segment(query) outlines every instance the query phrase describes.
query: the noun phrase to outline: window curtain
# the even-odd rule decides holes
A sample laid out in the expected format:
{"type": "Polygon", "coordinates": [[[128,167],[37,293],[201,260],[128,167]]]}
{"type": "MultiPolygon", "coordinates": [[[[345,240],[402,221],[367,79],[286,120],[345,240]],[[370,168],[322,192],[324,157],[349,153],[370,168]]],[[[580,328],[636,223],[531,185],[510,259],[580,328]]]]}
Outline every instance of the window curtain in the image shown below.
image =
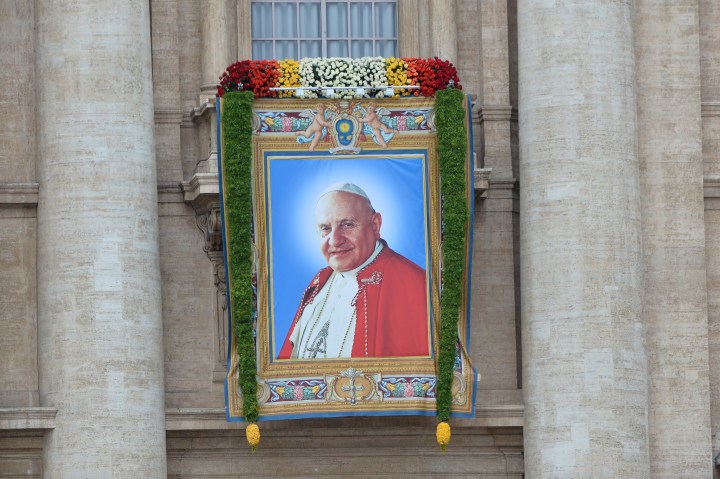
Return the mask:
{"type": "Polygon", "coordinates": [[[299,56],[291,58],[318,57],[322,56],[322,46],[321,7],[320,2],[304,3],[299,3],[299,27],[300,47],[299,56]]]}

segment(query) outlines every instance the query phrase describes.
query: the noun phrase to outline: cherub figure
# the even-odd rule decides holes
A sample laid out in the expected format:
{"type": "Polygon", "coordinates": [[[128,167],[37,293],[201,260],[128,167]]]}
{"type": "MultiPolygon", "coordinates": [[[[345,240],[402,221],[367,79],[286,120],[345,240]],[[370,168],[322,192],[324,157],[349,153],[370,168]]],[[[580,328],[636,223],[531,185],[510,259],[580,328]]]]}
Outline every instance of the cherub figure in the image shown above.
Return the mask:
{"type": "Polygon", "coordinates": [[[314,116],[312,110],[308,109],[302,112],[301,116],[308,118],[313,117],[312,121],[304,131],[296,131],[294,136],[298,137],[298,142],[303,143],[310,142],[309,151],[314,151],[320,140],[324,135],[324,129],[330,126],[325,119],[325,107],[321,104],[317,104],[314,116]]]}
{"type": "Polygon", "coordinates": [[[375,141],[383,148],[387,148],[387,145],[386,141],[390,139],[392,134],[398,133],[398,130],[393,129],[381,122],[378,113],[383,114],[388,114],[389,111],[381,108],[377,113],[373,104],[366,106],[364,117],[358,120],[362,123],[366,123],[372,131],[375,141]],[[386,139],[385,135],[389,135],[386,139]]]}

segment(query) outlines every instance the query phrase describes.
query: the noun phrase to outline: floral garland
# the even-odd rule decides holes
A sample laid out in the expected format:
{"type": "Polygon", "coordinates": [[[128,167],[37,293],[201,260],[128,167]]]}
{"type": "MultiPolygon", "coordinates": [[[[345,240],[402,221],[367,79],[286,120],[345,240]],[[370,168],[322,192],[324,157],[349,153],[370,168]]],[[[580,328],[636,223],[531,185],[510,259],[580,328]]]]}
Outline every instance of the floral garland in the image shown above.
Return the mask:
{"type": "Polygon", "coordinates": [[[466,244],[465,239],[468,217],[465,163],[467,141],[464,126],[464,96],[461,92],[457,72],[451,63],[437,59],[389,59],[367,58],[359,60],[317,59],[251,62],[246,60],[232,64],[223,75],[218,90],[218,97],[228,92],[246,91],[230,95],[225,103],[222,125],[225,132],[224,153],[226,184],[231,186],[226,193],[228,202],[225,206],[234,240],[228,249],[228,262],[235,278],[230,294],[240,367],[239,385],[243,393],[244,418],[251,423],[245,433],[254,452],[260,441],[259,428],[254,424],[258,418],[257,391],[254,338],[252,327],[252,289],[251,282],[252,258],[252,210],[250,165],[251,161],[251,136],[252,96],[291,96],[292,92],[272,91],[268,85],[272,82],[287,87],[310,86],[341,86],[332,82],[335,77],[347,84],[362,78],[374,86],[386,81],[391,85],[419,85],[419,91],[396,89],[393,95],[427,95],[436,93],[436,108],[441,183],[443,227],[442,256],[443,268],[438,369],[437,415],[439,422],[436,433],[438,443],[443,451],[450,440],[450,427],[447,423],[452,405],[452,384],[458,334],[457,322],[461,311],[466,244]],[[448,85],[458,87],[445,90],[448,85]]]}
{"type": "Polygon", "coordinates": [[[230,95],[223,101],[222,128],[225,133],[223,145],[223,173],[225,177],[225,212],[227,219],[230,240],[226,247],[228,264],[233,280],[231,285],[229,298],[232,314],[232,324],[239,360],[239,386],[243,394],[243,415],[250,425],[245,432],[254,452],[259,442],[259,430],[257,426],[251,427],[258,419],[257,389],[255,347],[253,324],[254,299],[253,294],[253,282],[252,186],[250,178],[252,159],[252,108],[253,96],[251,92],[238,92],[230,95]]]}
{"type": "MultiPolygon", "coordinates": [[[[462,90],[455,66],[451,62],[437,58],[402,58],[364,57],[357,59],[334,57],[336,58],[306,58],[299,60],[244,60],[232,63],[221,76],[216,95],[221,98],[227,92],[244,90],[253,92],[256,97],[295,97],[295,90],[271,90],[275,88],[299,88],[348,87],[348,90],[337,90],[330,96],[334,98],[344,98],[369,97],[380,98],[388,94],[383,87],[415,86],[419,88],[407,89],[395,88],[392,96],[432,96],[438,91],[451,86],[462,90]],[[355,87],[364,87],[357,91],[355,87]]],[[[305,97],[310,98],[327,97],[322,90],[304,92],[305,97]]]]}
{"type": "Polygon", "coordinates": [[[463,299],[463,279],[465,275],[466,235],[469,217],[469,209],[467,203],[466,157],[467,137],[464,124],[465,112],[463,105],[465,97],[461,92],[455,89],[448,89],[438,92],[435,105],[442,204],[442,265],[441,307],[439,329],[439,352],[437,362],[437,397],[436,406],[439,423],[437,429],[437,440],[443,451],[450,440],[450,427],[447,422],[450,416],[452,404],[452,385],[454,378],[454,366],[457,355],[458,327],[463,299]]]}

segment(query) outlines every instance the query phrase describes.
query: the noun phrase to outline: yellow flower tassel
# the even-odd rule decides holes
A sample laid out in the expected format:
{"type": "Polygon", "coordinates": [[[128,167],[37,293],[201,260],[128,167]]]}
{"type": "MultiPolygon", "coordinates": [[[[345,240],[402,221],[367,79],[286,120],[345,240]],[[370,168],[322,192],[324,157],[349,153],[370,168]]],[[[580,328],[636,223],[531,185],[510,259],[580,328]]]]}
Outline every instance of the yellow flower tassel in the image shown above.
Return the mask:
{"type": "Polygon", "coordinates": [[[252,454],[256,451],[260,441],[260,431],[258,425],[253,423],[246,426],[246,437],[248,442],[252,449],[252,454]]]}
{"type": "Polygon", "coordinates": [[[436,434],[436,438],[439,445],[444,454],[446,447],[450,443],[451,434],[451,429],[450,425],[446,422],[441,422],[437,425],[436,434]]]}

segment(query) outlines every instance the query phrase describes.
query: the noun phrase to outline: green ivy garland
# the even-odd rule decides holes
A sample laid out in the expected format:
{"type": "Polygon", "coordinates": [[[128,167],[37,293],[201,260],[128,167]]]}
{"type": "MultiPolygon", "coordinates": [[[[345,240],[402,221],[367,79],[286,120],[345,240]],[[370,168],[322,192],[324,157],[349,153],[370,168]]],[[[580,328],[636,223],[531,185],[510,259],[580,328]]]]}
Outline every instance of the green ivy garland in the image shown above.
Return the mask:
{"type": "MultiPolygon", "coordinates": [[[[247,422],[256,422],[258,417],[256,369],[252,315],[253,311],[252,266],[253,259],[251,170],[252,156],[251,127],[253,92],[229,92],[223,98],[223,173],[225,180],[225,212],[231,239],[228,246],[228,259],[232,277],[230,296],[239,363],[239,385],[243,393],[243,412],[247,422]]],[[[462,304],[466,245],[465,241],[468,216],[465,162],[467,143],[464,121],[464,94],[455,88],[436,92],[436,121],[441,182],[443,235],[442,249],[443,269],[437,387],[437,416],[439,421],[448,421],[451,411],[453,374],[458,336],[458,322],[462,304]]]]}
{"type": "Polygon", "coordinates": [[[464,94],[457,89],[447,89],[436,92],[435,114],[437,133],[441,188],[443,233],[442,248],[442,285],[439,352],[438,359],[437,394],[437,416],[439,421],[449,420],[452,401],[453,370],[456,356],[456,348],[458,337],[458,324],[463,298],[463,282],[465,263],[466,239],[466,231],[469,214],[467,203],[466,153],[467,141],[464,123],[465,113],[463,106],[464,94]]]}
{"type": "Polygon", "coordinates": [[[256,366],[253,326],[253,312],[254,304],[252,285],[253,255],[253,234],[251,166],[252,162],[252,105],[254,97],[253,92],[232,92],[223,96],[223,112],[221,122],[224,134],[223,153],[223,169],[225,192],[224,206],[230,238],[227,255],[232,278],[230,293],[234,331],[239,359],[239,385],[243,394],[243,414],[247,422],[256,422],[258,418],[256,366]]]}

